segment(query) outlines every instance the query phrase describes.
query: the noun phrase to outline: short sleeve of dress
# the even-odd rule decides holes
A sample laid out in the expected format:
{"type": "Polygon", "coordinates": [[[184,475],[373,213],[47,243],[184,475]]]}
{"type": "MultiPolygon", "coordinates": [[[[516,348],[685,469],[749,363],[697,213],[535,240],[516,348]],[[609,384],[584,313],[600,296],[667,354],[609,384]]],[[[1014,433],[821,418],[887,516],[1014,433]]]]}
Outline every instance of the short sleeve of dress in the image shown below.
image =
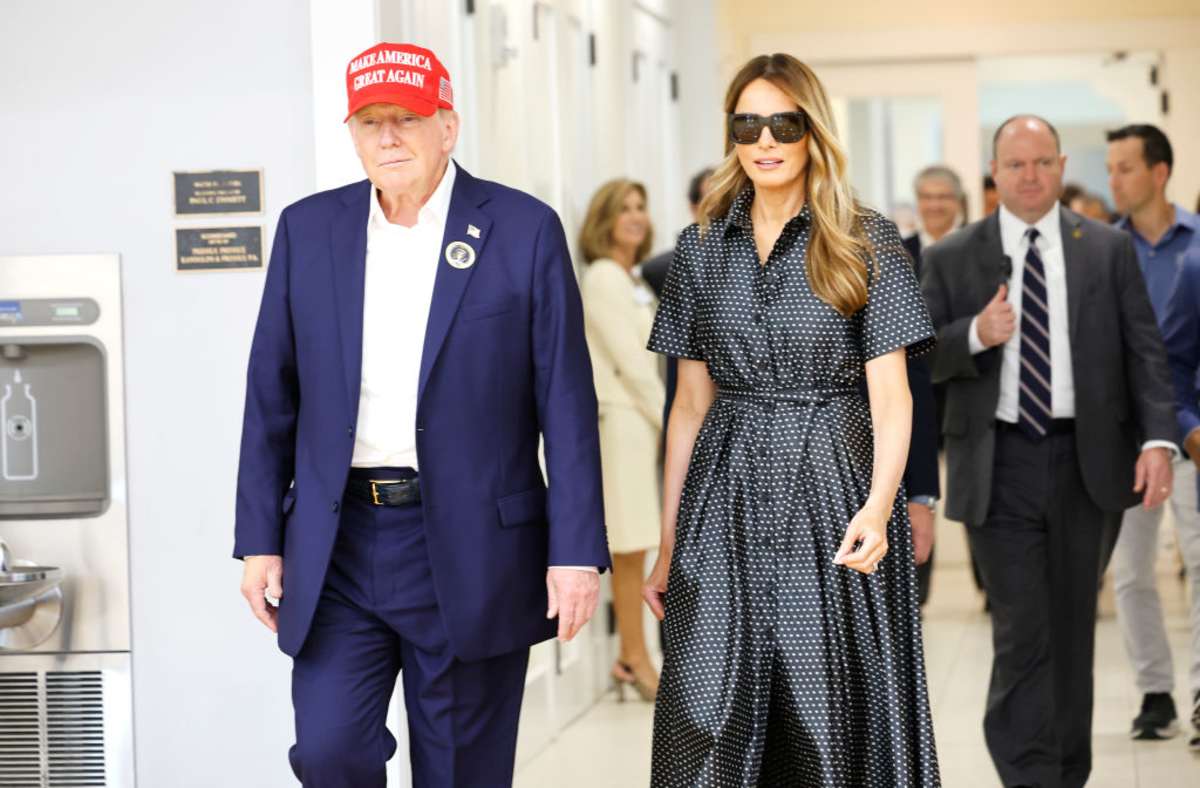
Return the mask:
{"type": "Polygon", "coordinates": [[[884,355],[900,348],[907,348],[907,357],[915,358],[933,349],[936,343],[936,335],[909,256],[893,223],[880,216],[874,216],[868,225],[868,233],[874,245],[878,274],[871,279],[867,303],[860,312],[860,339],[864,361],[884,355]]]}
{"type": "Polygon", "coordinates": [[[698,228],[694,225],[681,232],[678,239],[674,255],[665,280],[661,298],[647,347],[651,351],[674,357],[698,360],[705,360],[696,325],[697,310],[694,263],[699,254],[698,228]]]}

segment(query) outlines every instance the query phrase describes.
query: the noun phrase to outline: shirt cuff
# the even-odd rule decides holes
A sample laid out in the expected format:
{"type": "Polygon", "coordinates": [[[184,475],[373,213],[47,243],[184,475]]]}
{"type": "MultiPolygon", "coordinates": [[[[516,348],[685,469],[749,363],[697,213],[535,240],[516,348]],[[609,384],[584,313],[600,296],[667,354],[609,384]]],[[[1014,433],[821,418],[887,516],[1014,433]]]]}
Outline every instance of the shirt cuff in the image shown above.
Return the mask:
{"type": "Polygon", "coordinates": [[[548,569],[563,569],[581,571],[599,574],[599,569],[594,566],[552,566],[548,569]]]}
{"type": "Polygon", "coordinates": [[[1172,460],[1180,456],[1179,448],[1172,441],[1158,440],[1149,440],[1142,444],[1141,450],[1145,451],[1152,448],[1165,448],[1170,451],[1172,460]]]}
{"type": "Polygon", "coordinates": [[[970,354],[975,355],[980,353],[987,349],[980,338],[978,332],[978,315],[972,319],[969,327],[968,338],[970,354]]]}

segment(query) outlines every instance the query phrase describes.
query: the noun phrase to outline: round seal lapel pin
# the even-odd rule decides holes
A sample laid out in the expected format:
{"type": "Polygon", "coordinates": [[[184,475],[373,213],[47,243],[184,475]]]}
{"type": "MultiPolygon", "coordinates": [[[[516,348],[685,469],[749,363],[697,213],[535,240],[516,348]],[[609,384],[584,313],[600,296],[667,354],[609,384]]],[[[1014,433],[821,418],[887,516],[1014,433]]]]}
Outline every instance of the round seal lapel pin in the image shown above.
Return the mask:
{"type": "Polygon", "coordinates": [[[467,269],[474,265],[476,257],[475,250],[467,243],[460,241],[454,241],[447,246],[445,252],[446,261],[454,268],[459,269],[467,269]]]}

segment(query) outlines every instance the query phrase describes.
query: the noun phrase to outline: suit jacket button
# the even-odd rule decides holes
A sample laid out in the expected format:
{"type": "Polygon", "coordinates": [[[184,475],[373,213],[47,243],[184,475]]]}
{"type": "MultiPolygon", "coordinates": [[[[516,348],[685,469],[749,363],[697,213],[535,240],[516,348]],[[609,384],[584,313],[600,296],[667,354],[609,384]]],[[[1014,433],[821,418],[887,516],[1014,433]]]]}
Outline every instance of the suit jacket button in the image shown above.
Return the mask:
{"type": "Polygon", "coordinates": [[[334,501],[331,506],[331,510],[335,513],[339,511],[340,505],[339,501],[334,501]]]}
{"type": "Polygon", "coordinates": [[[348,427],[347,430],[347,434],[351,436],[353,436],[354,432],[354,428],[352,427],[348,427]]]}

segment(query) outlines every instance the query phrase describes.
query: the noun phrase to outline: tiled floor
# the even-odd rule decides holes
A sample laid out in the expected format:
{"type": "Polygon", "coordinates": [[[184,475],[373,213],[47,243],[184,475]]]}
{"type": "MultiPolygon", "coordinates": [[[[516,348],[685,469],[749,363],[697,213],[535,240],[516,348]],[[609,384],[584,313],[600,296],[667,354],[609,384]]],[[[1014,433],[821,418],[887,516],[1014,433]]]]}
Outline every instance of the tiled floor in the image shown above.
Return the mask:
{"type": "MultiPolygon", "coordinates": [[[[940,521],[937,562],[931,601],[925,612],[926,655],[935,728],[944,785],[949,788],[998,786],[982,737],[981,724],[991,657],[990,624],[968,574],[961,526],[940,521]]],[[[1131,742],[1127,728],[1139,702],[1113,612],[1110,584],[1105,584],[1097,635],[1096,694],[1092,788],[1193,788],[1200,785],[1200,757],[1187,751],[1186,734],[1165,742],[1131,742]]],[[[559,735],[550,746],[518,765],[517,788],[543,788],[562,786],[574,788],[625,788],[648,785],[652,706],[636,702],[617,703],[612,693],[559,735]]],[[[1177,567],[1168,555],[1161,563],[1160,583],[1177,673],[1176,703],[1185,719],[1188,711],[1186,664],[1189,635],[1183,586],[1173,574],[1177,567]]]]}

